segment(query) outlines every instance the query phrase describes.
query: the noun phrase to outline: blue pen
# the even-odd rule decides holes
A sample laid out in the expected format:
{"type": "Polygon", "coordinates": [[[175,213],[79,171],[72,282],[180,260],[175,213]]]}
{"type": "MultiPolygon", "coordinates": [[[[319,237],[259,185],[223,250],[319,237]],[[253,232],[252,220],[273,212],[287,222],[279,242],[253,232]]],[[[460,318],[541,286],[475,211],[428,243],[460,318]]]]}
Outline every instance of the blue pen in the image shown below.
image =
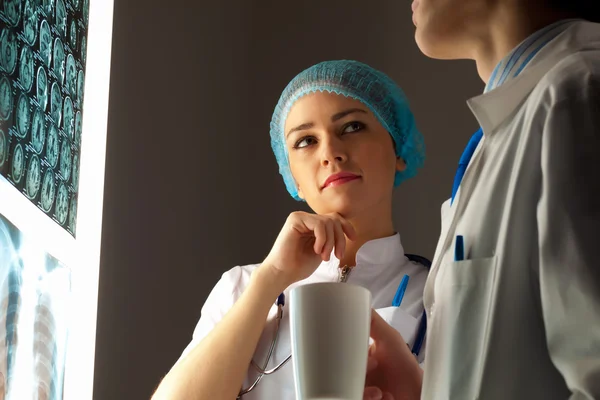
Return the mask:
{"type": "Polygon", "coordinates": [[[407,285],[408,285],[409,277],[408,275],[404,275],[398,288],[393,300],[392,305],[392,306],[397,307],[399,307],[402,301],[407,285]]]}
{"type": "Polygon", "coordinates": [[[459,261],[464,260],[464,239],[462,235],[457,235],[456,239],[455,248],[455,261],[459,261]]]}

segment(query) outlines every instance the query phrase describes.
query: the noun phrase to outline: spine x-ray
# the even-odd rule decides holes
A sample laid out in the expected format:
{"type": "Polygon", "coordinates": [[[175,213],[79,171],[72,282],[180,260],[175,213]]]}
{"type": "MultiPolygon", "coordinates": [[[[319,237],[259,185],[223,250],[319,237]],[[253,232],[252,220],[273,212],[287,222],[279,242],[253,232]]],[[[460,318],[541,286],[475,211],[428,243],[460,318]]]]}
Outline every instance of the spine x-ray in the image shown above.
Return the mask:
{"type": "Polygon", "coordinates": [[[89,9],[89,0],[0,0],[0,173],[28,199],[75,237],[80,153],[82,137],[82,109],[84,93],[87,32],[89,9]]]}
{"type": "Polygon", "coordinates": [[[68,321],[71,287],[71,271],[42,249],[37,241],[32,241],[0,214],[0,400],[22,400],[31,399],[62,400],[68,327],[68,321]]]}

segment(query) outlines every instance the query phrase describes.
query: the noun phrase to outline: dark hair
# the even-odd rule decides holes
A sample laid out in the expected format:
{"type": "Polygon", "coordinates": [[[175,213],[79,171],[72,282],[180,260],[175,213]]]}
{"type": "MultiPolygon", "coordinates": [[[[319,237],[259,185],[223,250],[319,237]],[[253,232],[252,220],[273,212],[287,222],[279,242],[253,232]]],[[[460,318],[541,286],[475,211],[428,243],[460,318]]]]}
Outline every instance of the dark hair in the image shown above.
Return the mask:
{"type": "Polygon", "coordinates": [[[593,22],[600,23],[600,8],[598,4],[598,0],[548,0],[551,7],[557,10],[571,14],[573,17],[580,18],[593,22]]]}

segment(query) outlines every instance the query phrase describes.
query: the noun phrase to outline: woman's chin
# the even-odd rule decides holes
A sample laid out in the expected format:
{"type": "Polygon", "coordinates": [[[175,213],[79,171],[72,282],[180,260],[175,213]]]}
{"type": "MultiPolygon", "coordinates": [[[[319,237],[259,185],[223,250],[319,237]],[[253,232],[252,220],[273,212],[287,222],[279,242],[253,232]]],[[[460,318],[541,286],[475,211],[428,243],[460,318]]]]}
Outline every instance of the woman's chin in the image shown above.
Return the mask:
{"type": "Polygon", "coordinates": [[[351,218],[351,216],[356,214],[356,211],[361,201],[357,196],[351,196],[346,193],[340,193],[335,196],[328,198],[326,202],[322,202],[321,207],[310,207],[319,214],[327,214],[336,213],[340,215],[345,218],[351,218]]]}

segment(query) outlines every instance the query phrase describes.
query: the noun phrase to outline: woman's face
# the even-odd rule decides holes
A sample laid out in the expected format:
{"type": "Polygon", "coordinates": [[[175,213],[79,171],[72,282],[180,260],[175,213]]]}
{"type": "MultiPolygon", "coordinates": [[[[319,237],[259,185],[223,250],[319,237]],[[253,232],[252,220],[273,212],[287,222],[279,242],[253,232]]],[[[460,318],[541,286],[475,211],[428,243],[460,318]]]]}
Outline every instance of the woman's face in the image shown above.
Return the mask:
{"type": "Polygon", "coordinates": [[[405,170],[405,163],[396,157],[392,138],[368,108],[361,102],[339,95],[323,92],[317,92],[303,97],[295,103],[288,115],[285,125],[286,144],[291,170],[298,187],[298,193],[317,214],[337,212],[348,219],[372,207],[390,206],[394,179],[396,170],[405,170]]]}
{"type": "Polygon", "coordinates": [[[489,28],[490,16],[506,0],[414,0],[412,4],[413,16],[413,22],[416,27],[415,39],[420,50],[429,57],[439,59],[457,59],[473,57],[473,46],[477,45],[478,38],[489,28]]]}

